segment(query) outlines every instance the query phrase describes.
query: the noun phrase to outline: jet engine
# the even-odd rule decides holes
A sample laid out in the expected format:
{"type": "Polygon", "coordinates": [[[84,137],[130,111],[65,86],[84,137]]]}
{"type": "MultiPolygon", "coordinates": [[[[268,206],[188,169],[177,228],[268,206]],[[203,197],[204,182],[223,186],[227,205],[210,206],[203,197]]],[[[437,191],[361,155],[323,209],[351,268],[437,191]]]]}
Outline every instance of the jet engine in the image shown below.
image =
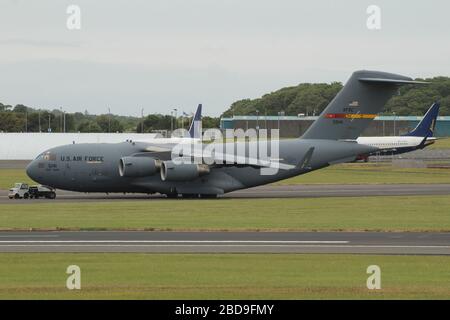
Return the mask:
{"type": "Polygon", "coordinates": [[[209,166],[204,164],[192,164],[190,163],[176,164],[172,161],[164,161],[161,165],[161,177],[162,181],[188,181],[193,180],[201,176],[209,174],[210,170],[209,166]]]}
{"type": "Polygon", "coordinates": [[[161,161],[153,158],[147,157],[124,157],[120,159],[119,168],[119,172],[121,177],[141,177],[150,176],[156,174],[160,170],[161,166],[161,161]]]}

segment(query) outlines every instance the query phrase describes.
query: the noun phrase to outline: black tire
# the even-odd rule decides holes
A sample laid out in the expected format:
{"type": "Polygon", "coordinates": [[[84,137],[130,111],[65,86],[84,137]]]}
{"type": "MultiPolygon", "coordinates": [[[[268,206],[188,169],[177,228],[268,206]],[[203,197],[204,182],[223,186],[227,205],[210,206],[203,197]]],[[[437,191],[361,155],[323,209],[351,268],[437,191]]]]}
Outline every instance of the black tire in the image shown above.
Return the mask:
{"type": "Polygon", "coordinates": [[[182,197],[185,199],[195,199],[199,198],[199,195],[197,194],[182,194],[182,197]]]}
{"type": "Polygon", "coordinates": [[[166,194],[167,198],[171,199],[175,199],[178,198],[178,194],[176,193],[169,193],[171,194],[166,194]]]}
{"type": "Polygon", "coordinates": [[[23,197],[24,199],[28,199],[29,198],[29,194],[27,193],[25,193],[23,197]]]}
{"type": "Polygon", "coordinates": [[[54,192],[50,192],[48,195],[48,199],[55,199],[56,197],[56,193],[54,192]]]}
{"type": "Polygon", "coordinates": [[[14,197],[14,199],[20,199],[20,198],[19,194],[15,194],[14,197]]]}
{"type": "Polygon", "coordinates": [[[201,197],[199,198],[204,199],[215,199],[219,196],[216,194],[203,194],[199,196],[201,197]]]}

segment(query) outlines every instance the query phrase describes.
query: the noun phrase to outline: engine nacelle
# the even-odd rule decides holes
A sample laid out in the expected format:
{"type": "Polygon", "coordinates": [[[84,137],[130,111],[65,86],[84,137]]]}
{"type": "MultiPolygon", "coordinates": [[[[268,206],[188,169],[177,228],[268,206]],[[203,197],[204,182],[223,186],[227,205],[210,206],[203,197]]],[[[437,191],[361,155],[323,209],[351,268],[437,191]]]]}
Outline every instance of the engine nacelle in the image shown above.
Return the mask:
{"type": "Polygon", "coordinates": [[[120,159],[119,166],[119,172],[121,177],[141,177],[150,176],[156,174],[160,170],[161,166],[161,161],[153,158],[147,157],[124,157],[120,159]]]}
{"type": "Polygon", "coordinates": [[[193,180],[199,177],[204,175],[209,174],[210,170],[209,166],[204,164],[193,164],[189,163],[183,164],[176,164],[172,161],[164,161],[161,165],[161,177],[162,181],[188,181],[193,180]]]}

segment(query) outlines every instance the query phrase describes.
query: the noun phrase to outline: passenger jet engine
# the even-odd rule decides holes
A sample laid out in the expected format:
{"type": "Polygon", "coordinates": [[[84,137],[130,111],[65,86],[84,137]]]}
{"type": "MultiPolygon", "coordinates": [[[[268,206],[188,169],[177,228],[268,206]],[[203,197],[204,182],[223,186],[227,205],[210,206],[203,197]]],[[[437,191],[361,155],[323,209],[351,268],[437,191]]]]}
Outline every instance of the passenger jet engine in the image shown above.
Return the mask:
{"type": "Polygon", "coordinates": [[[210,170],[209,166],[204,164],[192,164],[190,163],[176,164],[172,161],[163,161],[161,167],[161,177],[162,181],[188,181],[193,180],[201,176],[209,174],[210,170]]]}
{"type": "Polygon", "coordinates": [[[119,168],[119,172],[121,177],[141,177],[150,176],[156,174],[161,168],[161,161],[153,158],[147,157],[124,157],[120,159],[119,168]]]}

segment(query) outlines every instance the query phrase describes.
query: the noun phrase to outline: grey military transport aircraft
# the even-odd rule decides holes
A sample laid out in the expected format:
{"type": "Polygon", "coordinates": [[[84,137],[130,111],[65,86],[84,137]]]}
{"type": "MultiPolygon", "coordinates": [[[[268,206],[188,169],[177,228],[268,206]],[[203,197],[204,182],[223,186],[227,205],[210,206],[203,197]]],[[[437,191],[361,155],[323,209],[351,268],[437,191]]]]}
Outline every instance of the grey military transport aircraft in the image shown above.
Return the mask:
{"type": "MultiPolygon", "coordinates": [[[[207,148],[211,150],[223,150],[222,154],[216,151],[209,154],[209,161],[200,162],[176,161],[173,151],[177,146],[173,144],[156,144],[149,142],[137,142],[129,141],[117,144],[75,144],[53,148],[43,153],[30,163],[26,170],[30,178],[40,183],[59,189],[82,192],[127,193],[160,193],[172,197],[194,197],[209,198],[232,191],[253,187],[289,178],[340,163],[352,161],[358,157],[376,151],[376,147],[355,143],[356,139],[383,108],[387,101],[397,92],[400,85],[423,83],[404,76],[389,73],[373,71],[356,71],[350,78],[343,88],[330,103],[318,118],[299,139],[278,141],[277,158],[251,159],[249,151],[257,141],[239,141],[201,145],[201,152],[207,148]],[[262,168],[278,168],[272,175],[261,174],[262,168]],[[245,157],[235,157],[236,150],[245,150],[245,157]]],[[[175,154],[175,156],[183,159],[197,157],[196,151],[175,154]]]]}

